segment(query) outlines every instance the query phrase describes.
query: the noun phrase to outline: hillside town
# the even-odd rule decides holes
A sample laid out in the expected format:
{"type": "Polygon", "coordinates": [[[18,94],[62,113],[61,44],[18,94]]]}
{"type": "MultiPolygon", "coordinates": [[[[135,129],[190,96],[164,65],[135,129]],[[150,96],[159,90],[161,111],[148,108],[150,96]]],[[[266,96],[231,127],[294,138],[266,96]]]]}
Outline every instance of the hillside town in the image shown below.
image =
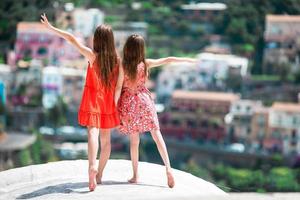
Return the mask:
{"type": "MultiPolygon", "coordinates": [[[[237,54],[234,46],[224,39],[224,35],[215,33],[216,26],[213,22],[221,16],[229,9],[227,3],[184,3],[179,7],[184,20],[189,20],[201,39],[182,37],[182,42],[177,47],[165,50],[165,46],[174,44],[163,36],[153,36],[153,27],[144,20],[133,20],[121,19],[122,14],[95,7],[88,8],[75,6],[72,2],[59,5],[54,13],[53,22],[57,26],[74,34],[84,44],[92,47],[93,33],[98,25],[111,22],[114,30],[115,43],[120,55],[125,41],[130,34],[137,33],[143,36],[149,45],[147,52],[150,57],[175,56],[189,56],[197,59],[197,63],[187,63],[169,64],[151,72],[147,84],[155,101],[162,133],[167,143],[171,143],[176,153],[176,148],[189,149],[192,145],[209,155],[213,151],[227,152],[229,156],[226,162],[240,166],[247,166],[244,158],[250,155],[256,160],[263,158],[270,159],[275,155],[281,155],[289,167],[300,165],[300,15],[276,14],[266,14],[263,35],[264,44],[261,66],[261,74],[252,73],[254,52],[251,46],[246,46],[242,53],[237,54]],[[125,21],[114,22],[112,16],[125,21]],[[183,55],[179,50],[185,51],[189,53],[183,55]]],[[[86,157],[86,130],[77,124],[77,113],[85,81],[87,62],[69,43],[50,32],[38,21],[19,21],[16,26],[16,36],[13,48],[7,51],[0,66],[0,171],[18,165],[18,154],[35,143],[41,136],[33,134],[39,132],[45,139],[52,144],[56,155],[59,159],[72,159],[86,157]],[[16,144],[16,140],[23,141],[16,144]]],[[[113,137],[115,152],[122,152],[127,146],[128,140],[119,134],[117,128],[113,137]]],[[[131,4],[133,11],[138,11],[143,4],[136,2],[131,4]]],[[[197,157],[195,149],[185,152],[197,157]]]]}

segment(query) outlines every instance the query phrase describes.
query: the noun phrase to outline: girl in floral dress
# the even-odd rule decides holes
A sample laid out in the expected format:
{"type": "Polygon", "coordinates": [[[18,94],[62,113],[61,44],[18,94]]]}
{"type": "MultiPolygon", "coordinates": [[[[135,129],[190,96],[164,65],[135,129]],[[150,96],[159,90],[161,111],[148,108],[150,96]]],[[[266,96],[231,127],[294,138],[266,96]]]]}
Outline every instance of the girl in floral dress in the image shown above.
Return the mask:
{"type": "Polygon", "coordinates": [[[148,70],[154,67],[174,62],[195,62],[195,59],[187,58],[170,57],[158,59],[145,59],[145,43],[142,36],[135,34],[128,37],[123,49],[123,68],[120,68],[120,75],[118,80],[115,99],[118,101],[118,108],[120,116],[120,125],[119,129],[121,133],[128,134],[130,138],[130,151],[133,169],[133,177],[128,181],[135,184],[138,180],[138,157],[139,137],[139,133],[150,132],[156,144],[163,161],[166,167],[167,183],[170,188],[174,187],[175,183],[171,168],[168,154],[166,146],[160,131],[159,124],[154,102],[152,98],[149,90],[144,86],[147,79],[148,70]]]}
{"type": "Polygon", "coordinates": [[[79,42],[73,35],[69,33],[54,27],[49,23],[47,18],[44,13],[41,17],[41,21],[47,29],[68,41],[89,61],[87,72],[85,85],[78,113],[78,123],[83,126],[86,126],[88,130],[88,140],[89,180],[89,187],[90,191],[95,190],[97,183],[101,183],[101,179],[103,171],[111,152],[110,135],[110,129],[119,125],[119,115],[118,115],[114,98],[115,96],[115,89],[119,74],[119,61],[114,44],[114,37],[111,27],[107,25],[101,25],[96,28],[93,40],[93,49],[88,48],[79,42]],[[99,132],[101,132],[100,137],[100,142],[101,146],[100,157],[98,167],[96,161],[99,143],[99,132]]]}

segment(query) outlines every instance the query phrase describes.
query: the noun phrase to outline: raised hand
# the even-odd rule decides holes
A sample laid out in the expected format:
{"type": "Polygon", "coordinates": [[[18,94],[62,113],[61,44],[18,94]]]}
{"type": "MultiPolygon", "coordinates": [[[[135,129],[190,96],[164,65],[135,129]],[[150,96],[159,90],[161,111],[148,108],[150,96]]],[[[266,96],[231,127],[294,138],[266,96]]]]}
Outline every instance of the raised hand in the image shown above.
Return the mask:
{"type": "Polygon", "coordinates": [[[51,27],[52,29],[52,26],[49,22],[44,12],[41,16],[40,22],[41,20],[41,22],[45,27],[50,29],[51,27]]]}
{"type": "Polygon", "coordinates": [[[43,25],[53,33],[63,38],[69,42],[77,49],[78,49],[80,53],[84,56],[92,63],[94,62],[95,56],[92,50],[89,48],[85,46],[78,41],[75,36],[70,33],[67,32],[57,28],[51,25],[48,20],[45,14],[42,14],[40,20],[43,25]]]}

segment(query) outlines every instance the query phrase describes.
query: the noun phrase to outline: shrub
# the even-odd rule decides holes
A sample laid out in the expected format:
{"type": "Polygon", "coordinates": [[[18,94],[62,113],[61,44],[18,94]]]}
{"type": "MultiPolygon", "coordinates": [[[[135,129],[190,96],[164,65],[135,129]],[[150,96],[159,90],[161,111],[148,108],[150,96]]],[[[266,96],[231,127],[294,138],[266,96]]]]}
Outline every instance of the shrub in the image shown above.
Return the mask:
{"type": "Polygon", "coordinates": [[[20,151],[18,155],[18,159],[20,167],[21,166],[26,166],[32,164],[32,160],[31,155],[29,149],[24,149],[20,151]]]}
{"type": "Polygon", "coordinates": [[[276,167],[278,168],[274,168],[270,171],[269,178],[269,186],[271,191],[275,191],[290,192],[297,191],[300,189],[299,184],[298,184],[294,173],[293,170],[285,167],[276,167]]]}

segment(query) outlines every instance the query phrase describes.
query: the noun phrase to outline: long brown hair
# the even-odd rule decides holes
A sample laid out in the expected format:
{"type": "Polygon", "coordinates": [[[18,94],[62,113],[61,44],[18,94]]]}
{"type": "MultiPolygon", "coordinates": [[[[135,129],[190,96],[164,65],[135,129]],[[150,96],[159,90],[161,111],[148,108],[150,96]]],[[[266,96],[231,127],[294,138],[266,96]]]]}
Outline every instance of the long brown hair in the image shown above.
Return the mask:
{"type": "Polygon", "coordinates": [[[95,63],[96,61],[97,67],[96,71],[100,78],[101,82],[104,86],[109,87],[111,86],[111,81],[110,79],[118,61],[117,55],[114,42],[114,37],[113,32],[111,26],[105,24],[101,24],[103,25],[98,26],[95,31],[94,33],[93,44],[93,50],[96,56],[95,63]]]}
{"type": "Polygon", "coordinates": [[[135,81],[137,74],[137,67],[139,63],[143,62],[145,66],[145,75],[147,75],[147,68],[145,60],[145,42],[142,36],[141,36],[137,34],[134,34],[129,36],[123,48],[123,66],[125,74],[128,76],[131,81],[135,81]]]}

